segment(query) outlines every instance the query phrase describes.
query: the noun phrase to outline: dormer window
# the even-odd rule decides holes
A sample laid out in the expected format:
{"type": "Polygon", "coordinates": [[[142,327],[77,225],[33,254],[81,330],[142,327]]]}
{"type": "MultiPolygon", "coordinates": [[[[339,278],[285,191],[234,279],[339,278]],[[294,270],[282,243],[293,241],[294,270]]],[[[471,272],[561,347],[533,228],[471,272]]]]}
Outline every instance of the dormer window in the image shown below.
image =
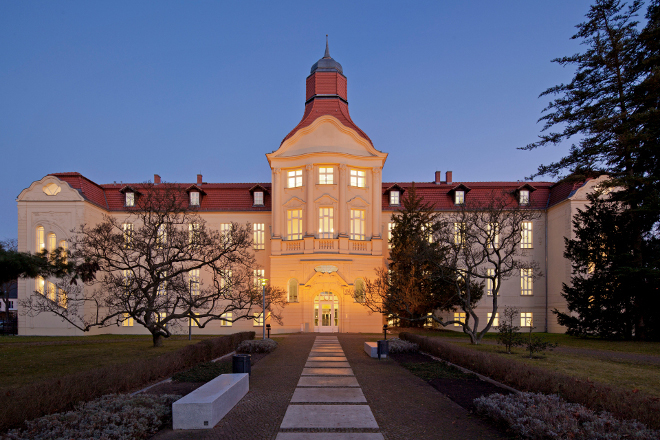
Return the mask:
{"type": "Polygon", "coordinates": [[[465,191],[461,190],[456,190],[454,195],[454,199],[455,205],[464,205],[465,203],[465,191]]]}
{"type": "Polygon", "coordinates": [[[190,206],[200,206],[200,193],[196,191],[191,191],[189,194],[190,199],[189,200],[190,206]]]}
{"type": "Polygon", "coordinates": [[[125,206],[127,207],[131,207],[135,206],[135,193],[133,192],[126,192],[125,195],[125,206]]]}
{"type": "Polygon", "coordinates": [[[391,191],[390,192],[390,205],[399,205],[400,203],[400,192],[397,190],[393,190],[391,191]]]}
{"type": "Polygon", "coordinates": [[[530,194],[529,190],[525,189],[519,191],[519,204],[522,205],[528,205],[530,202],[530,194]]]}
{"type": "Polygon", "coordinates": [[[255,191],[253,194],[254,201],[254,205],[257,206],[263,206],[264,204],[264,195],[263,191],[255,191]]]}

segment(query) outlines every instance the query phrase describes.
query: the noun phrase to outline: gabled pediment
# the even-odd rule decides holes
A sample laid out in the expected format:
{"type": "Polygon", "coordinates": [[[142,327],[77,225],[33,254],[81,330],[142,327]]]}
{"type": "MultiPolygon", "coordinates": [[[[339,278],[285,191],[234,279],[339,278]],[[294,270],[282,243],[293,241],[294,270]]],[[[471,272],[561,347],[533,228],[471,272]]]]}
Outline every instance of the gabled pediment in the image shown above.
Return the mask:
{"type": "Polygon", "coordinates": [[[349,287],[349,284],[338,274],[339,273],[335,271],[330,273],[322,272],[316,272],[304,285],[304,287],[311,287],[313,286],[327,284],[327,285],[336,284],[340,285],[342,289],[349,287]]]}
{"type": "Polygon", "coordinates": [[[370,205],[366,200],[359,196],[355,196],[355,197],[348,201],[347,205],[354,208],[366,208],[370,205]]]}
{"type": "Polygon", "coordinates": [[[320,204],[330,205],[334,205],[338,204],[338,200],[331,196],[327,194],[324,194],[315,200],[315,203],[320,204]]]}
{"type": "Polygon", "coordinates": [[[287,202],[282,205],[285,208],[291,209],[304,207],[306,204],[304,201],[299,198],[294,196],[290,198],[287,202]]]}
{"type": "Polygon", "coordinates": [[[17,201],[84,201],[83,197],[78,190],[74,189],[66,182],[52,175],[48,175],[40,180],[34,182],[27,188],[22,191],[17,198],[17,201]]]}

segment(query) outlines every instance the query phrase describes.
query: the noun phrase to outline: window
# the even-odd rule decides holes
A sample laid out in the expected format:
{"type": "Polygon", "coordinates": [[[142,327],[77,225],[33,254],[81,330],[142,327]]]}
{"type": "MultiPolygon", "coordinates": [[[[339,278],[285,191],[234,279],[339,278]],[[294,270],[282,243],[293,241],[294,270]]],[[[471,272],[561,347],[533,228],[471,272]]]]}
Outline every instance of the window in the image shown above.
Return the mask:
{"type": "Polygon", "coordinates": [[[533,324],[533,314],[530,312],[523,312],[519,315],[521,316],[520,326],[523,327],[531,327],[533,324]]]}
{"type": "Polygon", "coordinates": [[[530,195],[529,190],[520,190],[519,195],[519,204],[522,205],[528,205],[530,201],[530,195]]]}
{"type": "Polygon", "coordinates": [[[264,195],[263,191],[256,191],[253,193],[254,201],[254,205],[259,206],[263,206],[264,204],[264,195]]]}
{"type": "Polygon", "coordinates": [[[197,315],[194,313],[192,313],[192,317],[189,318],[189,322],[191,327],[198,327],[198,321],[196,317],[197,315]]]}
{"type": "Polygon", "coordinates": [[[365,210],[359,210],[351,209],[350,214],[350,240],[365,240],[365,210]]]}
{"type": "Polygon", "coordinates": [[[123,281],[124,287],[126,291],[128,291],[132,284],[133,272],[129,269],[125,269],[122,271],[123,281]]]}
{"type": "Polygon", "coordinates": [[[524,221],[521,225],[521,244],[520,242],[521,249],[529,249],[533,248],[533,228],[532,230],[533,225],[531,221],[524,221]]]}
{"type": "Polygon", "coordinates": [[[458,321],[459,322],[455,322],[454,325],[456,327],[461,326],[460,322],[461,323],[465,323],[466,321],[466,313],[464,312],[455,312],[454,315],[454,321],[458,321]]]}
{"type": "Polygon", "coordinates": [[[298,240],[302,239],[302,209],[296,209],[292,210],[287,210],[287,240],[298,240]]]}
{"type": "Polygon", "coordinates": [[[257,286],[261,288],[262,284],[265,279],[265,270],[263,269],[254,269],[253,272],[253,280],[254,286],[257,286]]]}
{"type": "Polygon", "coordinates": [[[465,243],[465,232],[466,227],[465,223],[458,222],[454,222],[454,244],[459,246],[463,246],[465,243]]]}
{"type": "Polygon", "coordinates": [[[8,301],[8,309],[13,309],[14,307],[14,305],[13,301],[8,301]]]}
{"type": "Polygon", "coordinates": [[[45,288],[45,281],[43,277],[39,276],[35,279],[35,291],[40,294],[44,296],[45,288]]]}
{"type": "Polygon", "coordinates": [[[167,229],[165,224],[162,224],[158,226],[156,242],[158,248],[162,248],[167,242],[167,229]]]}
{"type": "Polygon", "coordinates": [[[57,242],[56,238],[56,234],[53,233],[49,233],[47,237],[47,248],[49,252],[51,252],[55,250],[57,246],[56,243],[57,242]]]}
{"type": "Polygon", "coordinates": [[[288,188],[293,188],[300,187],[303,185],[302,174],[303,173],[302,169],[297,169],[299,170],[294,170],[288,171],[287,176],[288,174],[288,188]]]}
{"type": "Polygon", "coordinates": [[[190,206],[199,206],[200,204],[200,193],[197,191],[191,191],[189,194],[189,202],[190,206]]]}
{"type": "Polygon", "coordinates": [[[189,272],[189,281],[190,291],[191,295],[199,295],[200,293],[200,273],[199,269],[194,269],[190,271],[189,272]]]}
{"type": "Polygon", "coordinates": [[[200,227],[199,223],[193,223],[189,224],[189,243],[194,246],[199,244],[200,240],[200,227]]]}
{"type": "Polygon", "coordinates": [[[499,245],[499,223],[488,223],[487,227],[488,239],[488,248],[497,248],[499,245]]]}
{"type": "Polygon", "coordinates": [[[533,274],[531,268],[521,268],[521,295],[528,296],[533,294],[533,274]]]}
{"type": "Polygon", "coordinates": [[[426,320],[423,325],[424,327],[429,328],[433,328],[434,322],[432,315],[428,315],[427,319],[426,320]]]}
{"type": "Polygon", "coordinates": [[[167,293],[167,279],[163,279],[167,277],[167,273],[168,272],[164,271],[160,273],[160,277],[159,277],[162,281],[159,283],[157,291],[157,295],[166,295],[167,293]]]}
{"type": "Polygon", "coordinates": [[[288,302],[298,302],[298,280],[294,278],[291,278],[288,282],[288,302]]]}
{"type": "Polygon", "coordinates": [[[47,281],[46,283],[47,287],[47,298],[51,300],[51,301],[55,301],[56,299],[56,286],[52,283],[47,281]]]}
{"type": "MultiPolygon", "coordinates": [[[[494,327],[498,327],[499,325],[499,313],[496,313],[493,322],[492,326],[494,327]]],[[[488,313],[488,321],[490,321],[492,314],[493,313],[488,313]]]]}
{"type": "Polygon", "coordinates": [[[319,238],[324,238],[329,239],[334,238],[334,224],[333,219],[334,211],[332,207],[320,207],[319,210],[319,238]]]}
{"type": "Polygon", "coordinates": [[[394,223],[393,222],[389,222],[388,225],[388,249],[391,249],[392,247],[392,232],[394,225],[394,223]]]}
{"type": "Polygon", "coordinates": [[[362,188],[366,187],[366,171],[358,170],[354,169],[350,169],[350,186],[358,187],[362,188]]]}
{"type": "Polygon", "coordinates": [[[465,202],[465,191],[461,190],[457,190],[456,192],[455,190],[455,205],[463,205],[465,202]]]}
{"type": "Polygon", "coordinates": [[[67,292],[63,290],[58,288],[58,305],[63,308],[68,308],[68,297],[67,292]]]}
{"type": "Polygon", "coordinates": [[[320,168],[319,169],[319,184],[333,184],[334,182],[334,169],[331,167],[322,167],[320,168]]]}
{"type": "Polygon", "coordinates": [[[46,248],[45,241],[45,234],[44,229],[41,225],[36,228],[36,252],[38,253],[45,249],[46,248]]]}
{"type": "Polygon", "coordinates": [[[232,284],[232,271],[230,270],[226,270],[222,272],[221,281],[220,279],[221,288],[223,289],[228,288],[226,289],[231,290],[232,284]]]}
{"type": "Polygon", "coordinates": [[[354,285],[354,296],[355,302],[362,303],[365,301],[365,285],[363,280],[359,278],[355,280],[354,285]]]}
{"type": "Polygon", "coordinates": [[[254,223],[253,226],[253,248],[256,250],[265,249],[265,224],[261,223],[254,223]]]}
{"type": "MultiPolygon", "coordinates": [[[[486,288],[487,296],[492,296],[494,291],[494,288],[497,284],[497,280],[493,277],[495,277],[495,269],[490,267],[487,271],[486,288]]],[[[499,291],[498,294],[499,296],[499,291]]]]}
{"type": "Polygon", "coordinates": [[[232,312],[226,312],[221,315],[221,326],[225,326],[229,327],[232,326],[232,312]]]}
{"type": "Polygon", "coordinates": [[[393,190],[391,191],[390,192],[390,205],[399,205],[400,203],[400,192],[397,190],[393,190]]]}
{"type": "Polygon", "coordinates": [[[67,242],[65,240],[61,240],[59,246],[61,250],[61,256],[63,263],[67,264],[67,256],[68,256],[67,252],[68,248],[67,242]]]}
{"type": "Polygon", "coordinates": [[[262,313],[260,312],[255,312],[254,315],[253,322],[253,326],[258,327],[264,326],[263,325],[263,320],[262,313]]]}
{"type": "MultiPolygon", "coordinates": [[[[158,322],[160,322],[164,320],[166,318],[167,314],[166,312],[156,312],[156,317],[158,322]]],[[[165,324],[162,326],[164,327],[167,325],[165,324]]]]}
{"type": "Polygon", "coordinates": [[[122,326],[125,327],[133,327],[134,325],[134,318],[129,315],[128,313],[124,313],[123,316],[124,318],[122,322],[122,326]]]}
{"type": "Polygon", "coordinates": [[[231,241],[231,230],[232,224],[230,223],[222,223],[220,226],[220,231],[225,241],[229,242],[231,241]]]}
{"type": "Polygon", "coordinates": [[[133,236],[134,228],[132,223],[124,223],[122,226],[123,230],[123,234],[124,248],[129,249],[133,248],[132,247],[133,236]]]}
{"type": "Polygon", "coordinates": [[[127,207],[131,207],[135,206],[135,194],[132,192],[127,192],[125,195],[125,206],[127,207]]]}

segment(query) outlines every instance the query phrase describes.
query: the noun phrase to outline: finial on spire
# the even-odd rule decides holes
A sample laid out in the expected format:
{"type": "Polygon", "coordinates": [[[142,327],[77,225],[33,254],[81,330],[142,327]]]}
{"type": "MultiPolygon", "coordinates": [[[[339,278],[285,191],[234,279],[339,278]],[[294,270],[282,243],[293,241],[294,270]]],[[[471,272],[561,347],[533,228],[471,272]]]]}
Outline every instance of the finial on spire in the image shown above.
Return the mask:
{"type": "Polygon", "coordinates": [[[331,58],[329,52],[328,35],[327,33],[326,36],[326,48],[324,58],[331,58]]]}

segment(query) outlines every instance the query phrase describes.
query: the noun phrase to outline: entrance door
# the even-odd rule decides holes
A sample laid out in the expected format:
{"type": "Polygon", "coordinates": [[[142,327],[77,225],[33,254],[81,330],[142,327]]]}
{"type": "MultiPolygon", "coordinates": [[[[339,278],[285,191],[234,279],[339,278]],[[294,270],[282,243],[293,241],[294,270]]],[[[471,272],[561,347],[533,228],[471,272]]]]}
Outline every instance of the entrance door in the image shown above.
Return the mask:
{"type": "Polygon", "coordinates": [[[334,322],[334,312],[334,306],[333,302],[319,302],[319,313],[320,317],[319,324],[319,332],[333,332],[334,322]]]}
{"type": "Polygon", "coordinates": [[[337,297],[330,293],[325,292],[315,298],[314,309],[314,330],[318,332],[338,332],[338,320],[339,316],[338,311],[338,301],[337,297]]]}

